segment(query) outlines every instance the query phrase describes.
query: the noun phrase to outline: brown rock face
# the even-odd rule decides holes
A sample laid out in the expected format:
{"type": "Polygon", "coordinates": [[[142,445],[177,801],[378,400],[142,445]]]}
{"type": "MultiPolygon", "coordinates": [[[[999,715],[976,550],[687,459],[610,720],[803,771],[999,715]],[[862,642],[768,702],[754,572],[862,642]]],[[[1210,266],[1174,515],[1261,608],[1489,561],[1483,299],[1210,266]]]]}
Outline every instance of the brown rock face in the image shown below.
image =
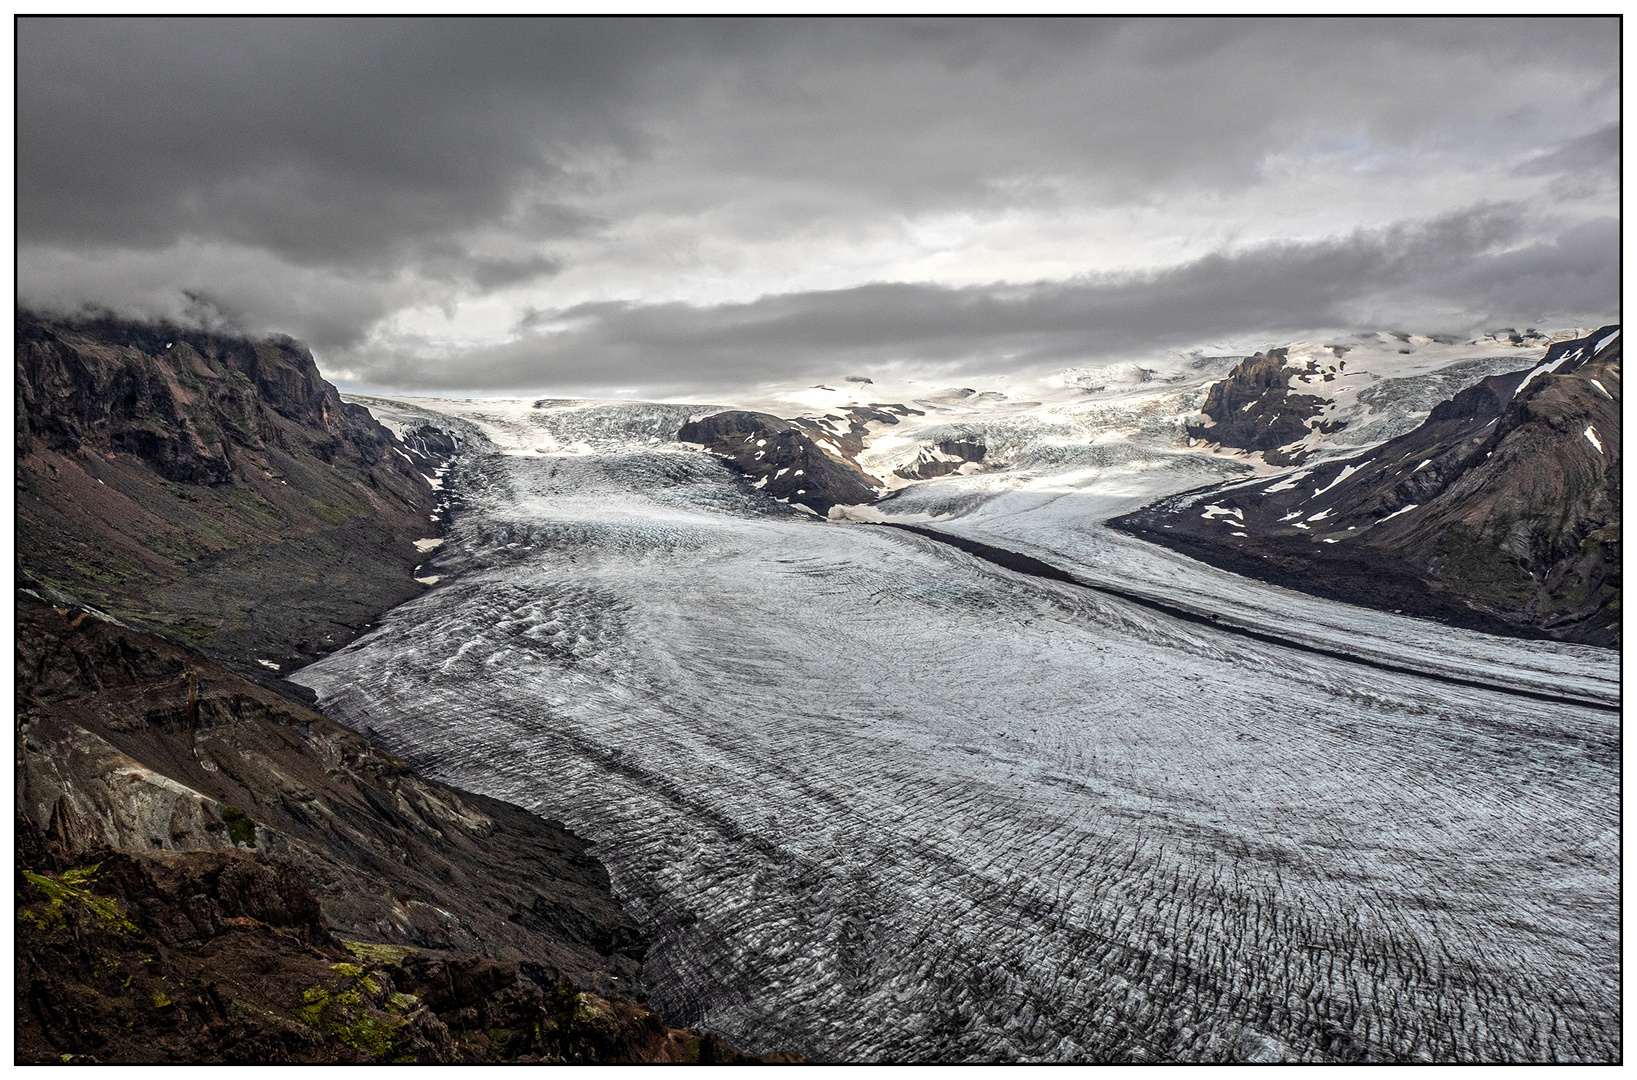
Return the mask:
{"type": "Polygon", "coordinates": [[[1404,611],[1490,631],[1617,647],[1620,637],[1620,453],[1621,343],[1618,326],[1606,326],[1585,338],[1554,344],[1535,368],[1487,378],[1435,407],[1421,427],[1353,458],[1331,461],[1303,473],[1174,497],[1111,523],[1228,569],[1368,606],[1404,611]]]}
{"type": "Polygon", "coordinates": [[[746,1062],[792,1060],[791,1055],[746,1056],[713,1035],[668,1027],[648,1007],[621,995],[587,993],[564,979],[536,984],[514,964],[408,948],[346,941],[333,936],[300,872],[252,851],[126,853],[104,849],[67,858],[26,819],[20,819],[16,882],[15,973],[18,1004],[15,1055],[17,1063],[229,1063],[746,1062]]]}
{"type": "Polygon", "coordinates": [[[860,431],[837,436],[817,423],[790,422],[768,414],[743,411],[724,411],[684,425],[676,435],[680,441],[697,443],[725,458],[754,479],[764,480],[763,491],[772,497],[805,505],[823,517],[834,506],[873,502],[877,495],[877,481],[863,473],[847,455],[847,444],[857,443],[851,454],[862,448],[862,423],[856,424],[860,431]],[[827,451],[822,444],[827,441],[834,451],[827,451]]]}
{"type": "Polygon", "coordinates": [[[414,465],[366,411],[343,403],[303,347],[284,339],[253,341],[226,335],[111,320],[72,322],[46,319],[19,312],[16,334],[17,437],[17,555],[24,577],[260,674],[259,658],[288,669],[349,641],[378,613],[417,594],[413,540],[433,534],[437,498],[427,477],[436,462],[418,456],[414,465]]]}
{"type": "Polygon", "coordinates": [[[432,782],[356,733],[169,642],[87,616],[27,603],[18,621],[18,812],[67,859],[105,846],[129,852],[253,850],[273,855],[306,875],[330,925],[353,938],[431,948],[463,950],[536,966],[548,980],[565,975],[597,991],[638,990],[642,947],[637,932],[610,896],[607,874],[578,837],[521,809],[432,782]]]}
{"type": "Polygon", "coordinates": [[[1237,365],[1226,378],[1211,385],[1201,411],[1213,423],[1188,425],[1188,436],[1230,447],[1263,452],[1267,462],[1277,465],[1298,464],[1307,455],[1299,450],[1287,453],[1279,449],[1304,438],[1313,430],[1329,433],[1345,427],[1345,422],[1313,423],[1313,418],[1322,414],[1327,400],[1317,396],[1291,393],[1289,386],[1290,372],[1302,369],[1316,374],[1316,364],[1304,369],[1287,367],[1287,349],[1281,348],[1259,353],[1237,365]]]}

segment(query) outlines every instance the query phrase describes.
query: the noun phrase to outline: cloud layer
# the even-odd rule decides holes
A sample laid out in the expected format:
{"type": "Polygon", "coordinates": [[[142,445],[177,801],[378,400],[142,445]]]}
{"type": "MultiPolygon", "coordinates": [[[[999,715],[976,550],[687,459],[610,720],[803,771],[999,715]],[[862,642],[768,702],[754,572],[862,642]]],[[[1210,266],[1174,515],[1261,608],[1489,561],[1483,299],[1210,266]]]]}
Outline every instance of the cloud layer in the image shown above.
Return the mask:
{"type": "Polygon", "coordinates": [[[208,317],[310,340],[327,372],[368,386],[451,391],[596,387],[667,390],[761,382],[865,362],[999,370],[1308,328],[1413,323],[1416,330],[1609,318],[1617,308],[1618,23],[1611,20],[952,21],[936,20],[26,20],[18,25],[19,292],[24,303],[63,311],[90,305],[154,317],[208,317]]]}

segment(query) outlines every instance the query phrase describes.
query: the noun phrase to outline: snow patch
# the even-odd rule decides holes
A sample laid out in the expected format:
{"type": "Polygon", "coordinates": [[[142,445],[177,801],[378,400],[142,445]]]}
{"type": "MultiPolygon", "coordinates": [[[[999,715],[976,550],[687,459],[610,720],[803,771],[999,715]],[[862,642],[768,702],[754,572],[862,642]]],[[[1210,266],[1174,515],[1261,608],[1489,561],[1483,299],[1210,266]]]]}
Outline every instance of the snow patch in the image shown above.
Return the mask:
{"type": "Polygon", "coordinates": [[[1584,437],[1593,444],[1599,454],[1603,454],[1603,446],[1595,431],[1594,427],[1589,425],[1583,433],[1584,437]]]}
{"type": "Polygon", "coordinates": [[[444,538],[423,538],[413,541],[414,545],[417,551],[423,554],[435,549],[445,543],[444,538]]]}
{"type": "Polygon", "coordinates": [[[1541,375],[1553,372],[1565,362],[1577,355],[1578,350],[1576,354],[1566,355],[1548,364],[1544,363],[1538,365],[1533,369],[1529,373],[1513,394],[1514,399],[1521,396],[1527,386],[1535,379],[1541,375]]]}
{"type": "Polygon", "coordinates": [[[1344,466],[1338,475],[1327,485],[1323,488],[1315,490],[1315,497],[1331,489],[1344,480],[1350,475],[1358,470],[1359,466],[1353,466],[1344,466]]]}
{"type": "Polygon", "coordinates": [[[258,658],[256,662],[263,666],[275,671],[280,670],[280,665],[274,662],[264,659],[258,658]]]}
{"type": "Polygon", "coordinates": [[[1264,494],[1290,490],[1296,487],[1298,482],[1309,474],[1311,470],[1306,470],[1292,474],[1285,479],[1265,489],[1264,494]]]}
{"type": "Polygon", "coordinates": [[[1409,511],[1417,508],[1418,504],[1410,504],[1376,521],[1377,524],[1384,522],[1409,511]]]}

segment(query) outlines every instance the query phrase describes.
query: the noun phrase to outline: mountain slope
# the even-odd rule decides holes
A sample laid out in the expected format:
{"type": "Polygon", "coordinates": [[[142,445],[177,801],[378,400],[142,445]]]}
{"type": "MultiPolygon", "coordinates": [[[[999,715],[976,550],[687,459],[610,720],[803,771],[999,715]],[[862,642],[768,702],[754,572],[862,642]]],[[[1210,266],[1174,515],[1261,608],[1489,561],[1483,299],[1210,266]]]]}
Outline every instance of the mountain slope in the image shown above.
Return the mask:
{"type": "Polygon", "coordinates": [[[609,894],[607,875],[578,838],[517,808],[452,789],[416,775],[406,763],[324,716],[255,685],[177,645],[91,617],[28,602],[18,622],[18,797],[21,813],[45,833],[60,834],[73,855],[104,846],[132,852],[232,850],[241,841],[304,872],[335,930],[371,941],[481,952],[498,959],[529,962],[605,992],[638,983],[640,944],[609,894]]]}
{"type": "Polygon", "coordinates": [[[288,340],[253,341],[221,334],[108,320],[71,322],[19,313],[16,333],[17,437],[17,558],[23,577],[198,648],[251,674],[300,665],[358,635],[374,615],[421,592],[411,575],[418,558],[412,541],[432,534],[441,496],[434,488],[438,459],[401,446],[361,408],[345,404],[320,375],[309,351],[288,340]]]}
{"type": "Polygon", "coordinates": [[[1285,475],[1219,486],[1165,500],[1110,523],[1228,569],[1361,604],[1420,614],[1479,629],[1611,646],[1620,642],[1620,335],[1618,326],[1606,326],[1585,337],[1554,344],[1535,367],[1486,378],[1435,408],[1419,428],[1364,453],[1285,475]]]}
{"type": "Polygon", "coordinates": [[[1209,387],[1197,418],[1187,424],[1187,435],[1193,442],[1261,455],[1268,464],[1285,467],[1356,452],[1412,430],[1437,403],[1485,376],[1508,372],[1535,362],[1554,340],[1578,337],[1576,332],[1539,333],[1510,331],[1466,342],[1401,333],[1360,333],[1330,344],[1302,340],[1246,358],[1209,387]]]}
{"type": "Polygon", "coordinates": [[[18,1008],[15,1049],[17,1063],[233,1063],[741,1062],[790,1059],[786,1054],[748,1058],[714,1035],[668,1028],[648,1007],[626,999],[583,991],[565,979],[539,985],[520,977],[519,966],[486,959],[337,939],[300,874],[247,850],[129,853],[97,848],[76,857],[25,819],[19,822],[15,967],[18,1008]]]}

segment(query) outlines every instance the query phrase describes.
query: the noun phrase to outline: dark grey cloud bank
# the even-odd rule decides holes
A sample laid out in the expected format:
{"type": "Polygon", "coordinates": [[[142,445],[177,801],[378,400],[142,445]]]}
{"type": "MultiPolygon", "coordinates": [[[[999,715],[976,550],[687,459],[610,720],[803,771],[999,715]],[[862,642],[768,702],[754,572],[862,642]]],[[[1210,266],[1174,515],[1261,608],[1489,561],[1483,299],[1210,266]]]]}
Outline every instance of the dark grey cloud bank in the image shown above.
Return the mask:
{"type": "Polygon", "coordinates": [[[630,385],[678,388],[793,375],[840,360],[1015,367],[1246,333],[1417,319],[1443,327],[1612,315],[1619,29],[1615,20],[248,20],[23,18],[18,29],[18,233],[21,301],[62,311],[86,305],[291,333],[314,343],[327,370],[369,385],[452,390],[630,385]],[[952,279],[896,276],[860,255],[842,287],[756,288],[780,254],[847,265],[849,240],[943,215],[997,221],[1127,209],[1157,236],[1171,207],[1219,204],[1226,237],[1214,251],[1044,279],[1013,258],[997,285],[982,285],[982,240],[952,279]],[[1299,177],[1306,168],[1336,187],[1339,212],[1326,235],[1233,244],[1233,235],[1281,236],[1278,198],[1258,199],[1273,170],[1299,177]],[[1438,186],[1444,169],[1466,204],[1367,206],[1373,182],[1438,186]],[[652,269],[672,265],[722,289],[693,284],[684,303],[652,269]],[[733,275],[736,244],[761,260],[733,275]],[[448,332],[427,330],[426,311],[450,316],[448,332]]]}
{"type": "Polygon", "coordinates": [[[1550,240],[1513,247],[1523,230],[1517,207],[1486,208],[1419,226],[1353,235],[1321,243],[1272,245],[1232,255],[1217,254],[1154,273],[1088,276],[1061,282],[952,288],[924,284],[878,283],[842,290],[769,296],[750,303],[703,308],[684,304],[591,303],[527,320],[518,337],[503,344],[470,349],[457,373],[409,347],[384,350],[364,360],[354,376],[371,384],[440,391],[465,388],[488,392],[523,390],[545,383],[591,393],[639,386],[663,392],[873,371],[877,365],[932,368],[948,376],[1089,363],[1225,338],[1268,335],[1261,348],[1303,331],[1352,327],[1396,328],[1407,317],[1419,332],[1467,333],[1493,310],[1524,313],[1523,322],[1549,325],[1553,317],[1591,323],[1618,309],[1619,221],[1608,217],[1567,228],[1550,240]]]}

